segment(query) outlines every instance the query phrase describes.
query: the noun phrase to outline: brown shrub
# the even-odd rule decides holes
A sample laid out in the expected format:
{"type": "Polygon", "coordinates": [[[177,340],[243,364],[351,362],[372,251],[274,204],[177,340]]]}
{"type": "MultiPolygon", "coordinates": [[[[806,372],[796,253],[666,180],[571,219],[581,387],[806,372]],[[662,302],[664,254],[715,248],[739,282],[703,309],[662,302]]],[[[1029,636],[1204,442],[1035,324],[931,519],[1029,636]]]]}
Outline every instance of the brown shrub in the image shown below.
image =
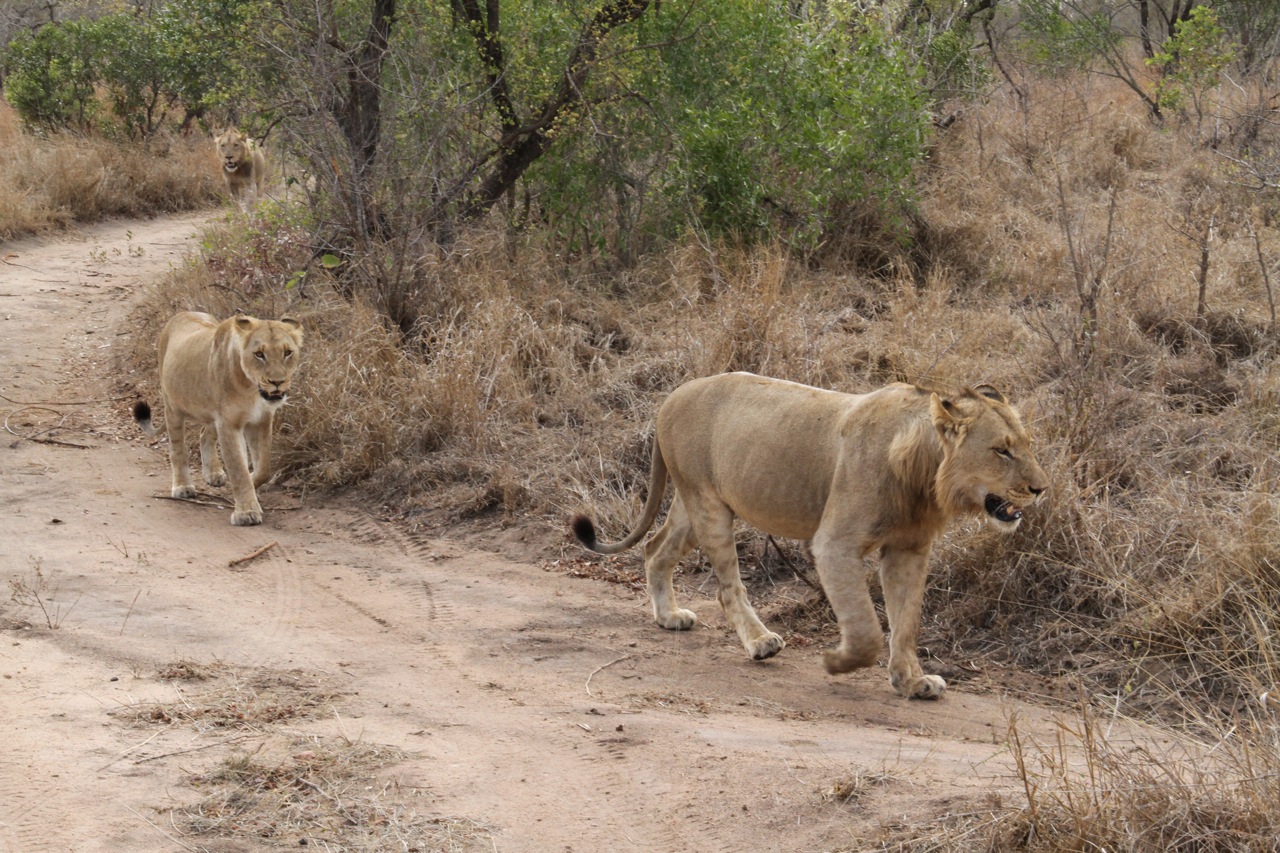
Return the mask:
{"type": "Polygon", "coordinates": [[[22,130],[12,108],[0,101],[0,184],[0,241],[113,216],[146,216],[210,205],[217,201],[222,190],[210,144],[203,137],[156,142],[150,148],[66,134],[36,139],[22,130]]]}

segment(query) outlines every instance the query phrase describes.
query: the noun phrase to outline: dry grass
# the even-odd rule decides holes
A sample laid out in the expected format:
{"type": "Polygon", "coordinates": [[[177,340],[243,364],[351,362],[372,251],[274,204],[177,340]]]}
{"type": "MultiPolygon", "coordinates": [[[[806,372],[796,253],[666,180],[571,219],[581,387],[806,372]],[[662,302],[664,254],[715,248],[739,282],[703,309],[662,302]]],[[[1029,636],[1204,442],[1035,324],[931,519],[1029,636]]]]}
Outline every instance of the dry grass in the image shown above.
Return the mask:
{"type": "Polygon", "coordinates": [[[187,778],[186,783],[202,793],[199,801],[172,810],[174,829],[189,839],[223,838],[252,843],[255,849],[280,849],[314,845],[323,850],[368,851],[463,851],[492,848],[488,830],[472,821],[425,813],[422,789],[388,774],[388,769],[412,757],[408,753],[390,746],[299,733],[296,728],[316,719],[336,715],[335,703],[342,694],[328,686],[322,677],[300,671],[242,670],[223,664],[180,660],[161,667],[157,676],[175,683],[173,701],[141,703],[115,711],[112,716],[134,725],[179,726],[222,738],[183,753],[209,748],[216,754],[232,744],[235,751],[187,778]]]}
{"type": "Polygon", "coordinates": [[[1011,734],[1027,799],[1026,806],[994,823],[991,850],[1019,849],[1052,851],[1097,848],[1133,851],[1271,851],[1280,835],[1280,764],[1277,760],[1275,720],[1256,718],[1245,720],[1217,744],[1195,744],[1185,750],[1176,745],[1139,745],[1107,733],[1108,721],[1086,706],[1075,723],[1063,724],[1053,744],[1025,744],[1013,726],[1011,734]]]}
{"type": "MultiPolygon", "coordinates": [[[[621,271],[561,257],[494,229],[462,235],[450,248],[420,247],[386,258],[348,259],[334,282],[313,269],[306,230],[298,223],[281,238],[281,211],[260,211],[247,239],[239,221],[211,240],[203,261],[161,283],[137,317],[154,328],[175,308],[303,313],[308,330],[302,385],[277,441],[289,472],[305,487],[361,482],[411,521],[442,522],[481,516],[538,520],[556,531],[573,511],[589,510],[609,537],[629,527],[644,497],[653,413],[671,388],[692,377],[740,368],[852,392],[899,380],[952,384],[992,382],[1020,402],[1053,482],[1051,496],[1011,538],[963,524],[936,548],[924,639],[937,656],[1014,664],[1064,678],[1131,714],[1162,717],[1217,743],[1224,763],[1168,765],[1157,755],[1130,762],[1092,729],[1081,733],[1094,775],[1087,780],[1028,762],[1028,808],[975,831],[1030,850],[1250,849],[1273,825],[1279,750],[1272,716],[1255,716],[1257,696],[1280,685],[1280,504],[1277,500],[1280,384],[1272,293],[1280,252],[1274,194],[1246,186],[1226,156],[1247,155],[1225,136],[1214,151],[1194,125],[1152,126],[1129,93],[1099,78],[1031,83],[1025,101],[997,94],[975,106],[937,140],[916,221],[918,252],[867,268],[799,263],[777,246],[748,250],[689,243],[621,271]],[[306,288],[284,285],[306,268],[306,288]]],[[[1280,147],[1275,123],[1251,123],[1250,151],[1280,147]]],[[[1258,115],[1260,104],[1242,89],[1222,108],[1236,118],[1258,115]]],[[[133,366],[150,378],[149,338],[133,366]]],[[[813,633],[802,601],[794,629],[813,633]]],[[[632,578],[636,561],[610,570],[632,578]]]]}
{"type": "Polygon", "coordinates": [[[326,713],[341,692],[325,686],[322,679],[301,671],[281,672],[262,670],[240,672],[221,664],[201,665],[183,661],[162,668],[159,674],[164,679],[200,683],[199,689],[176,687],[174,701],[131,705],[114,712],[114,716],[137,725],[157,724],[190,726],[202,732],[228,729],[258,731],[279,723],[313,718],[326,713]]]}
{"type": "Polygon", "coordinates": [[[933,828],[901,827],[888,838],[858,849],[920,853],[997,853],[1002,850],[1047,853],[1105,850],[1120,853],[1205,853],[1268,853],[1275,850],[1280,831],[1280,754],[1276,716],[1264,708],[1256,715],[1241,719],[1216,742],[1183,741],[1141,733],[1129,722],[1084,704],[1075,720],[1061,722],[1052,743],[1029,742],[1019,731],[1016,719],[1011,720],[1009,736],[1023,792],[1022,803],[1007,803],[997,796],[933,828]]]}
{"type": "Polygon", "coordinates": [[[856,769],[850,773],[840,776],[821,792],[823,799],[833,803],[846,804],[856,803],[875,788],[888,784],[895,778],[886,772],[856,769]]]}
{"type": "Polygon", "coordinates": [[[64,228],[76,222],[87,222],[115,216],[143,216],[207,206],[216,202],[222,194],[212,147],[203,136],[154,142],[149,148],[66,134],[39,139],[23,131],[12,108],[0,100],[0,205],[0,243],[21,236],[64,228]]]}
{"type": "Polygon", "coordinates": [[[391,747],[320,737],[296,737],[249,754],[236,754],[208,771],[193,775],[189,783],[206,794],[197,804],[175,810],[177,819],[192,835],[250,840],[261,846],[256,849],[296,849],[300,847],[348,851],[412,851],[450,853],[493,849],[488,830],[472,821],[424,813],[421,805],[412,801],[422,793],[387,776],[386,769],[409,758],[408,754],[391,747]]]}

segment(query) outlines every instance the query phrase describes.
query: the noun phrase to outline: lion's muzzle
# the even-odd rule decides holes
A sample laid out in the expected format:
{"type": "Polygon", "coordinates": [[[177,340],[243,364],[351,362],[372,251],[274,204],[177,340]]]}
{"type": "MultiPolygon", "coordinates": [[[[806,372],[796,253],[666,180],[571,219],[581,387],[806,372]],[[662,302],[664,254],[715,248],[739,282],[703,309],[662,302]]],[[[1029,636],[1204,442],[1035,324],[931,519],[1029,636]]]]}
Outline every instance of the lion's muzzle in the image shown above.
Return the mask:
{"type": "Polygon", "coordinates": [[[984,503],[984,509],[991,517],[1000,522],[1009,524],[1019,522],[1023,516],[1023,508],[995,494],[989,494],[984,503]]]}

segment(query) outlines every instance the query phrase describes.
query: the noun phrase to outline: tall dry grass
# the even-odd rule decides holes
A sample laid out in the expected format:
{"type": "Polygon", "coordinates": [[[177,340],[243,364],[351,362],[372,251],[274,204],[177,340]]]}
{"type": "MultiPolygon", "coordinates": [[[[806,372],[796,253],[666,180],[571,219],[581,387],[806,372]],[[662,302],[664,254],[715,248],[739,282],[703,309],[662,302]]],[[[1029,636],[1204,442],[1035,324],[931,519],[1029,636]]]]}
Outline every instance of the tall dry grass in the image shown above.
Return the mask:
{"type": "Polygon", "coordinates": [[[1153,738],[1113,712],[1085,701],[1072,719],[1059,719],[1056,730],[1038,739],[1023,732],[1016,717],[1010,719],[1007,741],[1016,763],[1020,798],[992,797],[931,827],[902,826],[856,849],[904,853],[1059,853],[1106,850],[1121,853],[1272,853],[1280,836],[1280,760],[1280,728],[1271,714],[1239,718],[1215,740],[1191,740],[1174,736],[1153,738]]]}
{"type": "MultiPolygon", "coordinates": [[[[947,632],[956,644],[976,643],[1018,662],[1054,671],[1083,671],[1139,707],[1165,703],[1171,689],[1211,696],[1228,708],[1246,703],[1256,682],[1277,682],[1273,627],[1280,608],[1280,529],[1276,525],[1276,337],[1265,278],[1280,259],[1280,236],[1264,213],[1269,197],[1238,185],[1229,162],[1189,126],[1158,128],[1146,122],[1136,104],[1097,79],[1064,86],[1044,83],[1026,105],[995,99],[967,117],[968,131],[943,139],[925,216],[946,233],[941,260],[970,271],[964,289],[1012,305],[1036,340],[1021,365],[1024,398],[1034,403],[1036,429],[1054,475],[1054,499],[1045,512],[1010,541],[979,534],[943,547],[939,585],[951,591],[947,621],[971,628],[947,632]]],[[[1239,115],[1254,105],[1234,104],[1239,115]]]]}
{"type": "Polygon", "coordinates": [[[212,147],[204,137],[155,141],[148,147],[68,134],[35,138],[21,127],[15,111],[0,99],[0,214],[0,241],[64,228],[76,222],[89,222],[115,216],[148,216],[160,213],[197,208],[215,203],[223,192],[212,147]]]}

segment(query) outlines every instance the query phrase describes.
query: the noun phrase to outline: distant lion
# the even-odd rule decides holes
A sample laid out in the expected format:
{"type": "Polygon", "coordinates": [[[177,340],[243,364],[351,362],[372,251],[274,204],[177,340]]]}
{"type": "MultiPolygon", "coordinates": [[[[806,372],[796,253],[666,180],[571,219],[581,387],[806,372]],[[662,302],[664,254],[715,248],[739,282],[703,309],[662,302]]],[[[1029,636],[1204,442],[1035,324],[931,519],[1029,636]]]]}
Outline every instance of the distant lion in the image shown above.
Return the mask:
{"type": "Polygon", "coordinates": [[[866,394],[845,394],[742,372],[697,379],[677,388],[658,410],[649,492],[641,520],[622,542],[599,544],[593,522],[583,515],[573,519],[573,532],[586,547],[603,554],[618,553],[635,545],[652,526],[661,508],[668,473],[676,490],[664,524],[644,546],[646,576],[655,618],[664,629],[687,630],[696,623],[696,615],[676,604],[672,581],[675,564],[699,544],[715,569],[723,611],[753,660],[768,659],[784,647],[784,639],[760,623],[740,579],[733,529],[735,515],[768,534],[810,541],[819,579],[840,625],[840,646],[825,653],[825,669],[834,674],[874,665],[884,642],[862,566],[863,558],[876,553],[890,630],[889,678],[896,692],[907,698],[938,698],[946,690],[944,679],[923,673],[915,649],[931,544],[954,515],[984,515],[1001,530],[1012,531],[1021,523],[1024,507],[1036,503],[1049,484],[1018,415],[997,389],[985,384],[946,395],[899,382],[866,394]]]}
{"type": "MultiPolygon", "coordinates": [[[[204,480],[214,487],[230,482],[235,504],[230,523],[239,526],[260,525],[264,516],[255,490],[271,476],[270,445],[275,412],[283,405],[299,362],[303,334],[299,321],[290,317],[267,321],[240,315],[221,321],[206,313],[182,312],[169,319],[158,338],[160,388],[164,404],[172,475],[172,497],[194,497],[184,428],[189,420],[201,425],[201,464],[204,480]],[[219,463],[219,448],[226,468],[219,463]]],[[[139,401],[133,414],[147,434],[154,435],[149,405],[139,401]]]]}
{"type": "Polygon", "coordinates": [[[229,194],[245,210],[261,193],[266,170],[265,156],[260,148],[250,139],[233,126],[229,126],[214,139],[222,168],[222,172],[229,194]]]}

